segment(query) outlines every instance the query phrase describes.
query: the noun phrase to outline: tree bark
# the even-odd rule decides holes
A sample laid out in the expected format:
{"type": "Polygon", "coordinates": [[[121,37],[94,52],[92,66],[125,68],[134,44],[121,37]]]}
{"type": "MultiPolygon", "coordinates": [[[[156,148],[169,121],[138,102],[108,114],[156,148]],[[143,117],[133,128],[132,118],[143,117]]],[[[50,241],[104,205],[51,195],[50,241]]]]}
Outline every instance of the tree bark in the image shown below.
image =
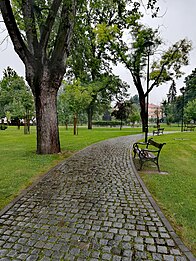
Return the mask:
{"type": "Polygon", "coordinates": [[[76,0],[67,1],[57,0],[53,0],[50,6],[48,4],[49,11],[45,21],[40,29],[37,22],[34,10],[34,1],[24,0],[21,3],[22,11],[25,24],[24,34],[20,31],[12,11],[11,0],[0,0],[0,9],[6,26],[14,46],[15,50],[25,65],[26,73],[26,79],[32,90],[35,100],[37,127],[37,154],[50,154],[60,152],[60,146],[58,129],[57,108],[57,93],[66,70],[66,61],[69,54],[77,6],[76,0]],[[56,37],[54,37],[52,47],[50,39],[52,30],[56,30],[56,37]],[[60,16],[59,22],[55,20],[60,16]],[[23,38],[26,32],[26,39],[23,38]]]}
{"type": "MultiPolygon", "coordinates": [[[[61,81],[61,76],[58,80],[56,79],[52,80],[50,71],[47,73],[42,73],[42,77],[38,80],[38,88],[34,87],[37,91],[35,95],[36,121],[37,119],[37,154],[51,154],[60,152],[60,145],[58,125],[57,106],[57,94],[61,81]]],[[[62,76],[63,78],[63,73],[62,76]]]]}
{"type": "Polygon", "coordinates": [[[147,104],[146,106],[145,95],[143,94],[142,96],[141,93],[139,97],[140,103],[141,112],[140,112],[142,123],[142,132],[145,132],[148,122],[147,124],[147,112],[146,108],[147,104]]]}
{"type": "Polygon", "coordinates": [[[74,114],[74,135],[77,135],[77,114],[74,114]]]}
{"type": "Polygon", "coordinates": [[[88,129],[92,129],[92,121],[93,111],[92,106],[89,106],[88,110],[87,108],[88,122],[88,129]]]}
{"type": "Polygon", "coordinates": [[[59,153],[60,151],[60,144],[58,127],[57,110],[57,90],[51,89],[50,86],[45,86],[45,88],[39,88],[41,89],[40,94],[36,96],[35,101],[36,109],[37,131],[37,153],[40,154],[46,154],[59,153]]]}

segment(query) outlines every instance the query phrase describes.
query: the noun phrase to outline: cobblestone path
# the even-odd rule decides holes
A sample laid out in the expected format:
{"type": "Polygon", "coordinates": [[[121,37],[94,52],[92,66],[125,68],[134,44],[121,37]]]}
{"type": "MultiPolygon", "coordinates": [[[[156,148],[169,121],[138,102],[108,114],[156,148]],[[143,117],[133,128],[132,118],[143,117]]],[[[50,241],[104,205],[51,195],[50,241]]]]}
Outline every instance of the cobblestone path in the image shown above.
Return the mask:
{"type": "Polygon", "coordinates": [[[140,181],[131,166],[130,157],[130,144],[134,138],[130,136],[113,139],[98,143],[83,150],[66,160],[51,171],[35,185],[25,193],[0,216],[0,260],[40,260],[44,261],[51,260],[89,260],[93,261],[102,260],[124,261],[139,260],[165,260],[170,261],[195,260],[190,252],[184,253],[188,250],[179,242],[180,248],[176,245],[175,234],[167,228],[155,209],[140,181]]]}

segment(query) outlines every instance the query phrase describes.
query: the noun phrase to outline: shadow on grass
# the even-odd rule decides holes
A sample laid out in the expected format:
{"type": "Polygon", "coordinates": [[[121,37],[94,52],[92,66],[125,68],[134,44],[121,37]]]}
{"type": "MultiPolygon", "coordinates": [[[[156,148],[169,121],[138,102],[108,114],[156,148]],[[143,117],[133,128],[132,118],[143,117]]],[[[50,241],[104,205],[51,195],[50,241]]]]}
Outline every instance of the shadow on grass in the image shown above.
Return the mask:
{"type": "MultiPolygon", "coordinates": [[[[148,161],[143,164],[142,169],[140,169],[140,163],[139,158],[132,158],[133,160],[133,164],[134,162],[135,167],[139,174],[141,173],[144,174],[153,174],[166,175],[170,174],[168,172],[160,170],[162,171],[159,172],[156,165],[156,164],[153,163],[148,161]]],[[[161,165],[160,168],[161,170],[161,165]]]]}

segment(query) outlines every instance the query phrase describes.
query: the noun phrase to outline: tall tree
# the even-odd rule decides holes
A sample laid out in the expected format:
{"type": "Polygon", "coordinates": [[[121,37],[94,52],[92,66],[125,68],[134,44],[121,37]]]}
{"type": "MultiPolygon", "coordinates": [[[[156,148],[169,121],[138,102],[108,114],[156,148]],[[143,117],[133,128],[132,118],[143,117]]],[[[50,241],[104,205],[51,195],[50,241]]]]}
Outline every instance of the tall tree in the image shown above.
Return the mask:
{"type": "Polygon", "coordinates": [[[172,80],[172,83],[169,89],[169,93],[167,95],[168,99],[168,103],[171,103],[175,101],[176,95],[177,93],[176,88],[176,84],[174,80],[172,80]]]}
{"type": "Polygon", "coordinates": [[[83,112],[87,108],[90,103],[92,99],[92,94],[91,96],[92,89],[90,88],[85,88],[85,86],[82,86],[79,80],[77,80],[72,83],[74,84],[65,84],[64,91],[61,95],[60,98],[66,105],[72,113],[73,114],[74,124],[74,135],[78,134],[77,133],[77,129],[76,131],[78,118],[79,113],[83,112]]]}
{"type": "MultiPolygon", "coordinates": [[[[14,46],[16,52],[24,63],[26,71],[26,79],[33,92],[35,99],[37,126],[37,153],[41,154],[56,153],[60,151],[60,145],[58,128],[57,109],[57,93],[62,81],[66,68],[66,63],[70,48],[76,14],[84,13],[86,6],[90,6],[99,12],[98,2],[102,2],[106,5],[111,2],[98,0],[94,1],[72,0],[67,1],[63,0],[52,0],[48,1],[30,0],[12,0],[12,5],[10,0],[0,0],[0,8],[2,16],[14,46]]],[[[131,0],[117,1],[112,1],[117,8],[119,17],[128,2],[133,9],[137,9],[140,1],[134,1],[134,4],[131,0]]],[[[153,8],[157,0],[148,0],[147,8],[153,8]]],[[[94,19],[97,19],[95,14],[94,19]]],[[[81,20],[82,24],[85,21],[81,20]]]]}
{"type": "Polygon", "coordinates": [[[46,1],[32,1],[30,0],[12,1],[12,6],[9,0],[1,0],[0,7],[3,18],[16,52],[24,63],[26,71],[26,79],[32,91],[35,98],[37,129],[37,153],[41,154],[56,153],[60,151],[60,147],[57,116],[57,92],[61,84],[66,68],[65,64],[69,53],[71,38],[73,30],[76,8],[76,0],[64,1],[60,0],[46,1]]]}
{"type": "Polygon", "coordinates": [[[126,19],[137,16],[138,7],[135,3],[133,10],[126,9],[126,1],[109,1],[97,0],[95,1],[90,1],[88,5],[83,6],[83,11],[78,17],[75,27],[75,32],[72,45],[71,56],[69,61],[70,69],[67,73],[72,73],[76,79],[80,79],[83,84],[89,84],[94,87],[93,98],[87,109],[88,117],[88,128],[92,129],[92,119],[94,111],[96,107],[96,103],[100,95],[104,96],[104,94],[114,92],[122,92],[122,88],[125,88],[125,83],[123,86],[117,78],[111,75],[111,67],[107,59],[107,51],[104,46],[105,45],[96,41],[96,35],[94,28],[101,23],[108,24],[113,28],[117,28],[116,24],[122,28],[120,29],[126,28],[126,19]]]}
{"type": "MultiPolygon", "coordinates": [[[[148,123],[146,122],[147,118],[146,99],[154,87],[157,87],[163,83],[174,80],[175,78],[179,78],[182,74],[181,67],[188,64],[188,55],[191,48],[191,44],[188,40],[184,39],[174,44],[167,50],[163,51],[161,56],[151,65],[151,72],[149,69],[149,79],[147,79],[149,86],[148,90],[143,84],[143,79],[146,74],[146,67],[148,63],[149,55],[155,53],[157,49],[162,43],[162,39],[160,38],[158,30],[154,30],[141,24],[136,18],[134,21],[128,21],[126,34],[128,35],[128,39],[124,40],[124,36],[119,28],[115,30],[106,24],[100,24],[95,29],[97,36],[97,41],[103,43],[107,43],[107,47],[110,54],[109,59],[115,63],[120,62],[129,70],[138,93],[141,107],[141,115],[143,126],[143,132],[148,123]],[[146,47],[148,43],[153,43],[150,53],[146,47]],[[114,37],[111,39],[111,34],[114,37]]],[[[139,20],[140,16],[137,17],[139,20]]]]}

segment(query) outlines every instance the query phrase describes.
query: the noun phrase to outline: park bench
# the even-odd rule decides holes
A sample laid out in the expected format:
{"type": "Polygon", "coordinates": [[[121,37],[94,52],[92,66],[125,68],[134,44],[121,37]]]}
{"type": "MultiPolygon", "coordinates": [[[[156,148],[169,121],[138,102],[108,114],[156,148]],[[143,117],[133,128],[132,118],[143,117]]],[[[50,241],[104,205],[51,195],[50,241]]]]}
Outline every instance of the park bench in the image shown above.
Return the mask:
{"type": "Polygon", "coordinates": [[[158,135],[163,134],[164,128],[157,128],[157,130],[153,130],[153,137],[156,133],[158,135]]]}
{"type": "Polygon", "coordinates": [[[159,143],[155,142],[151,137],[147,142],[148,143],[141,142],[137,142],[133,144],[133,149],[134,159],[136,155],[139,157],[140,166],[139,170],[141,170],[144,163],[150,161],[156,164],[159,172],[160,172],[159,162],[159,158],[162,147],[167,143],[159,143]]]}
{"type": "Polygon", "coordinates": [[[185,126],[184,131],[194,131],[195,127],[196,126],[190,125],[192,126],[185,126]]]}

